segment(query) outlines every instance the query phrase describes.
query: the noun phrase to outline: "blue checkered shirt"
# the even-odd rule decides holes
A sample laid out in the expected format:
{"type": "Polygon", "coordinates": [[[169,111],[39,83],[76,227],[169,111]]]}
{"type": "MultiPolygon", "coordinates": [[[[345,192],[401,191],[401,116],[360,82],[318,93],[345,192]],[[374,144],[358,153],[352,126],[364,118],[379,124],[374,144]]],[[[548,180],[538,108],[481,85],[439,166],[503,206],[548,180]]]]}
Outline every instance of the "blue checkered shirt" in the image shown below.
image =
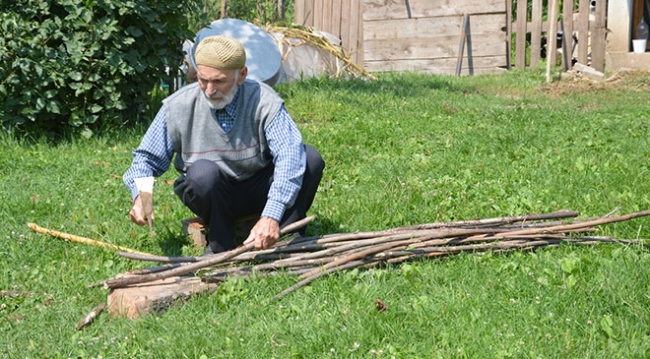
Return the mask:
{"type": "MultiPolygon", "coordinates": [[[[273,180],[262,216],[267,217],[280,221],[287,207],[292,206],[301,187],[306,164],[306,157],[301,133],[283,105],[276,116],[265,129],[268,144],[275,168],[273,180]]],[[[167,171],[171,163],[174,153],[171,140],[168,134],[166,116],[163,106],[157,114],[138,147],[133,153],[133,159],[131,167],[124,174],[122,179],[131,192],[133,200],[139,195],[133,179],[152,176],[158,177],[167,171]]],[[[235,120],[237,94],[231,103],[221,110],[216,110],[216,119],[226,133],[232,128],[235,120]]]]}

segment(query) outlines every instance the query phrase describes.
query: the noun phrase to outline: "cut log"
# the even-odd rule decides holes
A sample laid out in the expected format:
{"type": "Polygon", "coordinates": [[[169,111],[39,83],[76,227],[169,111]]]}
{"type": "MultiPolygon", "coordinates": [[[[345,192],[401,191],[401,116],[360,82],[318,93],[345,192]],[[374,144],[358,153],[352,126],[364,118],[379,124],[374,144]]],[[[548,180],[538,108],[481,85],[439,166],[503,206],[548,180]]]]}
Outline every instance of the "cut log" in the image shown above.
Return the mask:
{"type": "Polygon", "coordinates": [[[177,276],[147,283],[137,284],[121,288],[113,289],[108,296],[107,304],[109,313],[114,316],[123,316],[129,319],[135,319],[142,315],[149,313],[161,313],[165,311],[175,303],[183,303],[193,296],[200,293],[210,293],[217,289],[218,284],[202,282],[200,278],[193,276],[177,276]]]}

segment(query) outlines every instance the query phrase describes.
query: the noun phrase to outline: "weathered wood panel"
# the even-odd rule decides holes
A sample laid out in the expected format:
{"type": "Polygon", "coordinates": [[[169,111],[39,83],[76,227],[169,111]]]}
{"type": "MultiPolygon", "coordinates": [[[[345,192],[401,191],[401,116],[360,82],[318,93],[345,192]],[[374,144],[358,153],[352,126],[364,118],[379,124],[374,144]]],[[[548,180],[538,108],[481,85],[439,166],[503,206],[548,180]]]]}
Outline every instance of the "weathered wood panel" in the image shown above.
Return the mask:
{"type": "Polygon", "coordinates": [[[364,0],[364,6],[363,21],[399,19],[404,19],[409,18],[409,11],[412,18],[442,17],[447,16],[461,16],[469,14],[505,13],[506,9],[506,4],[504,0],[461,1],[457,0],[407,0],[368,0],[364,0]]]}
{"type": "MultiPolygon", "coordinates": [[[[587,44],[589,41],[589,6],[590,0],[579,0],[579,11],[577,28],[578,38],[578,44],[587,44]]],[[[579,62],[586,65],[587,64],[588,50],[588,46],[579,46],[578,50],[578,54],[577,58],[579,62]]]]}
{"type": "MultiPolygon", "coordinates": [[[[531,25],[530,60],[530,66],[533,67],[537,66],[541,58],[541,43],[542,25],[541,21],[534,21],[531,25]]],[[[543,7],[542,0],[533,0],[532,7],[532,19],[541,19],[543,7]]],[[[525,49],[525,43],[524,46],[525,49]]]]}
{"type": "Polygon", "coordinates": [[[517,14],[515,21],[517,25],[514,25],[516,33],[515,46],[515,66],[522,69],[525,68],[526,52],[527,23],[527,6],[526,2],[522,1],[518,1],[517,4],[516,14],[517,14]]]}
{"type": "Polygon", "coordinates": [[[563,53],[564,57],[563,62],[566,71],[572,67],[573,48],[573,44],[574,44],[572,35],[574,30],[572,17],[574,6],[573,1],[564,1],[563,8],[562,12],[563,12],[561,31],[569,37],[564,39],[567,41],[563,41],[563,53]],[[565,18],[566,14],[571,14],[571,17],[565,18]]]}
{"type": "MultiPolygon", "coordinates": [[[[396,41],[392,39],[372,40],[366,40],[364,44],[365,54],[365,62],[372,61],[407,59],[422,59],[452,57],[456,59],[458,55],[459,41],[459,35],[454,35],[440,36],[425,38],[406,38],[396,41]]],[[[505,50],[503,46],[495,47],[494,43],[505,43],[505,38],[504,34],[485,34],[473,35],[472,33],[471,38],[473,56],[502,56],[505,67],[505,58],[504,54],[505,50]]],[[[467,49],[465,49],[465,55],[467,55],[467,49]]]]}
{"type": "MultiPolygon", "coordinates": [[[[456,36],[456,46],[460,37],[462,24],[462,16],[419,19],[392,20],[364,22],[364,39],[367,41],[371,40],[388,39],[396,41],[407,41],[412,38],[428,38],[433,39],[439,37],[456,36]]],[[[470,17],[470,30],[473,35],[482,34],[501,34],[501,39],[505,40],[505,33],[501,28],[501,24],[505,24],[505,14],[498,14],[494,15],[478,15],[470,17]]]]}
{"type": "Polygon", "coordinates": [[[603,72],[605,67],[606,38],[607,32],[606,28],[607,24],[606,12],[607,12],[607,1],[596,1],[594,28],[592,32],[591,51],[591,67],[598,71],[603,72]]]}
{"type": "MultiPolygon", "coordinates": [[[[391,71],[400,72],[415,72],[452,75],[456,72],[457,58],[437,58],[435,59],[407,60],[375,61],[366,61],[365,65],[367,71],[374,72],[387,72],[391,71]]],[[[505,68],[501,68],[504,61],[504,56],[496,56],[494,57],[473,57],[470,59],[463,59],[463,64],[461,74],[465,75],[470,74],[475,74],[496,73],[505,71],[505,68]]]]}

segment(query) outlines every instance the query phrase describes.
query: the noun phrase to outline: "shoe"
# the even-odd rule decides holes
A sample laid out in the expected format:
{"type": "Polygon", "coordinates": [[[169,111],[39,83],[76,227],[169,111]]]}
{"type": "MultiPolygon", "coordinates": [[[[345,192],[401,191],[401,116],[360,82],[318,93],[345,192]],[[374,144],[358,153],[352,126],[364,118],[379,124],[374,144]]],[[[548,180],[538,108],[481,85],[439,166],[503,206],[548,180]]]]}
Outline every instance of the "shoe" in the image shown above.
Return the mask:
{"type": "Polygon", "coordinates": [[[210,245],[207,245],[205,250],[204,251],[200,256],[201,257],[209,256],[215,254],[217,254],[216,253],[212,251],[212,249],[210,245]]]}

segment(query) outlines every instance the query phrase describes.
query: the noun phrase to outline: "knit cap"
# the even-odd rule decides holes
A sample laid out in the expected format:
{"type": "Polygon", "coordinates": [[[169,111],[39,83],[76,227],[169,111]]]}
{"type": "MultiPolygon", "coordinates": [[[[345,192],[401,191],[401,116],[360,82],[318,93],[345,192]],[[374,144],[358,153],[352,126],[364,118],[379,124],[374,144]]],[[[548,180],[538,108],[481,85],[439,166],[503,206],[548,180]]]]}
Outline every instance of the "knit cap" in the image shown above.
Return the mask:
{"type": "Polygon", "coordinates": [[[243,45],[237,40],[231,37],[222,35],[210,36],[205,38],[200,42],[195,51],[195,61],[197,65],[203,65],[222,70],[238,70],[244,67],[246,63],[246,54],[243,45]]]}

